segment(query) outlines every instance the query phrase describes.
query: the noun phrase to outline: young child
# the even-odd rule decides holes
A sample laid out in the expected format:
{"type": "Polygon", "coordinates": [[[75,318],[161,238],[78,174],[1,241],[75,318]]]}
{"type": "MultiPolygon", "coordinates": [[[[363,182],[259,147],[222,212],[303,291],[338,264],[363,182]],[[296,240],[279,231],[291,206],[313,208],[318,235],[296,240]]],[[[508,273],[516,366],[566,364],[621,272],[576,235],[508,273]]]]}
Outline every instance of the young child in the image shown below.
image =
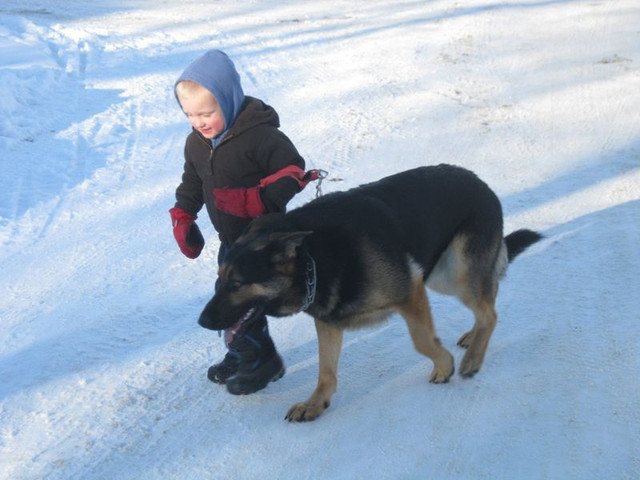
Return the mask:
{"type": "MultiPolygon", "coordinates": [[[[210,50],[190,64],[175,83],[175,95],[193,129],[187,138],[184,151],[185,163],[181,182],[176,191],[176,204],[170,211],[174,236],[183,254],[192,259],[198,257],[204,245],[204,240],[196,222],[197,214],[204,204],[221,241],[217,262],[221,264],[229,248],[253,219],[267,212],[284,212],[288,201],[307,184],[311,176],[304,173],[305,163],[290,140],[279,129],[279,117],[274,109],[260,100],[244,95],[239,76],[233,63],[226,54],[218,50],[210,50]]],[[[208,369],[208,378],[213,382],[225,384],[231,394],[248,394],[263,389],[270,382],[279,379],[284,373],[284,366],[269,334],[266,317],[260,315],[245,322],[239,331],[225,331],[225,340],[228,350],[223,360],[208,369]]]]}

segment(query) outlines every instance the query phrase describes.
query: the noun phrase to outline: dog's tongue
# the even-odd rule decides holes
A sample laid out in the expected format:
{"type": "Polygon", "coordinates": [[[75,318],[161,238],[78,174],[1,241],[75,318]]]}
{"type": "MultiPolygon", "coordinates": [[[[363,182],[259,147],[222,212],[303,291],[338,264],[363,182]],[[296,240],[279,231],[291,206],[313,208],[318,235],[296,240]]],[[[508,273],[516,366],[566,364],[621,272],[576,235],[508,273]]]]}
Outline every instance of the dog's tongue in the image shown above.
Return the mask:
{"type": "Polygon", "coordinates": [[[236,335],[242,328],[247,320],[251,318],[256,309],[254,306],[247,311],[243,317],[230,327],[225,330],[225,342],[228,346],[232,342],[236,335]]]}

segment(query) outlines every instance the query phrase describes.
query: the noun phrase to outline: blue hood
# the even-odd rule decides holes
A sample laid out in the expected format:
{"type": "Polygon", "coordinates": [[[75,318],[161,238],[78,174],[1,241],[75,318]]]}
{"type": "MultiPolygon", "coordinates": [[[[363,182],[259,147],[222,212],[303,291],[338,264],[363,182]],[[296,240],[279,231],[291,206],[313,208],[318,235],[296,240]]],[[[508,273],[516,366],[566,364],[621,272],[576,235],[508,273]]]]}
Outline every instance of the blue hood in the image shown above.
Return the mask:
{"type": "Polygon", "coordinates": [[[203,86],[213,94],[219,104],[225,119],[225,129],[228,130],[233,124],[242,107],[244,100],[244,94],[239,76],[231,59],[223,52],[219,50],[209,50],[190,64],[175,83],[185,80],[191,80],[203,86]]]}

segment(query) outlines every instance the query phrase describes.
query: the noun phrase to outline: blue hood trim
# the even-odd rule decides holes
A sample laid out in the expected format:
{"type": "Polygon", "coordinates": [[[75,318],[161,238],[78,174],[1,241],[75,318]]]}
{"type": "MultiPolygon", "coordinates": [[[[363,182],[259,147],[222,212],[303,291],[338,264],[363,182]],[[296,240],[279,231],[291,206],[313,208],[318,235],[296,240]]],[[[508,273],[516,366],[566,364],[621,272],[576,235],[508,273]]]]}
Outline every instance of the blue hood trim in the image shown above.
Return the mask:
{"type": "MultiPolygon", "coordinates": [[[[225,131],[231,128],[242,107],[244,100],[244,94],[239,76],[231,59],[222,51],[213,49],[208,51],[191,63],[184,71],[175,83],[185,80],[193,81],[201,85],[212,93],[220,106],[225,119],[225,131]]],[[[218,138],[223,138],[223,134],[218,138]]]]}

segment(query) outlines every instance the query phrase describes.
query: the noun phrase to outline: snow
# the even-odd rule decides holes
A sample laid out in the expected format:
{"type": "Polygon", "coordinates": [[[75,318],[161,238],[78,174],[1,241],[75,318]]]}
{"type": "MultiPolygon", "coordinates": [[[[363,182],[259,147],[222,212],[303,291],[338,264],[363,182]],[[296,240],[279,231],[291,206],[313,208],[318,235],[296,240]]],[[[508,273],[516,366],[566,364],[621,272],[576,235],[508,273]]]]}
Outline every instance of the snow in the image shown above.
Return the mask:
{"type": "MultiPolygon", "coordinates": [[[[636,0],[597,1],[555,0],[367,1],[281,2],[273,0],[234,2],[108,0],[100,2],[25,0],[3,0],[0,10],[0,171],[0,479],[527,479],[640,479],[640,7],[636,0]],[[206,368],[224,354],[222,339],[196,325],[196,318],[213,291],[218,241],[204,213],[199,221],[208,243],[198,261],[186,260],[173,242],[168,213],[181,172],[183,140],[189,129],[174,100],[171,85],[188,62],[212,46],[226,50],[236,62],[247,93],[264,99],[279,110],[283,129],[312,166],[330,171],[323,191],[343,190],[413,166],[448,162],[471,168],[494,188],[504,204],[506,231],[528,226],[547,236],[511,265],[498,299],[499,321],[482,370],[470,381],[456,375],[448,385],[429,385],[430,362],[414,351],[404,323],[397,316],[378,328],[349,333],[345,338],[337,391],[329,410],[315,422],[294,425],[282,420],[290,405],[307,397],[316,383],[317,351],[313,322],[304,314],[270,321],[272,333],[287,366],[287,375],[255,395],[235,397],[205,379],[206,368]]],[[[463,353],[454,344],[471,323],[470,313],[451,298],[431,294],[437,333],[459,363],[463,353]]],[[[310,187],[293,201],[294,207],[314,198],[310,187]]]]}

